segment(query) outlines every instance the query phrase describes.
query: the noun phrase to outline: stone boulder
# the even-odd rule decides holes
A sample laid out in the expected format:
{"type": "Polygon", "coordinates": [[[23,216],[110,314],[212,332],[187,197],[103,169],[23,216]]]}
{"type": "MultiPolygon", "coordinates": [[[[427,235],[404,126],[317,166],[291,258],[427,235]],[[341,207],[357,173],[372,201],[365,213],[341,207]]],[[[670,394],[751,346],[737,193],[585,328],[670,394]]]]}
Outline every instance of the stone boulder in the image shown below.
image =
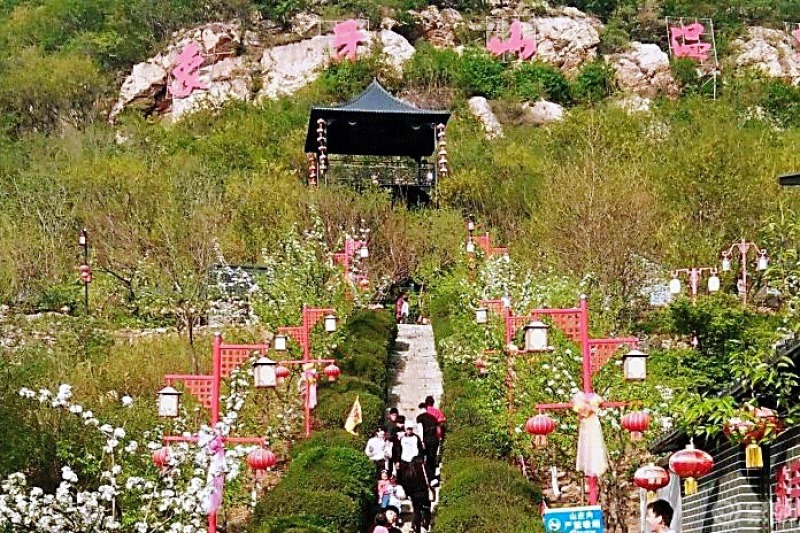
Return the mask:
{"type": "Polygon", "coordinates": [[[112,120],[127,107],[134,107],[146,113],[159,112],[175,120],[187,112],[198,110],[207,105],[217,106],[228,100],[247,100],[250,96],[250,75],[251,67],[246,56],[238,56],[242,48],[258,46],[258,39],[249,32],[244,36],[238,25],[214,22],[199,27],[175,32],[165,52],[136,65],[123,83],[117,100],[112,108],[110,115],[112,120]],[[196,89],[184,98],[174,97],[168,90],[168,85],[172,82],[171,74],[177,65],[179,55],[190,43],[194,43],[203,59],[197,71],[198,80],[205,89],[196,89]]]}
{"type": "Polygon", "coordinates": [[[600,43],[600,33],[601,23],[596,19],[585,14],[575,8],[564,8],[559,15],[536,17],[533,22],[536,28],[537,42],[537,49],[536,58],[556,66],[569,76],[576,74],[585,63],[592,62],[597,56],[597,49],[600,43]]]}
{"type": "Polygon", "coordinates": [[[564,107],[556,103],[543,100],[532,103],[527,102],[523,103],[522,108],[524,114],[527,122],[536,125],[545,125],[555,122],[559,122],[563,120],[565,116],[565,111],[564,107]]]}
{"type": "Polygon", "coordinates": [[[796,85],[800,83],[800,52],[793,49],[786,32],[762,27],[749,27],[746,36],[731,43],[731,47],[734,66],[738,69],[754,69],[769,77],[783,79],[796,85]]]}
{"type": "Polygon", "coordinates": [[[470,111],[479,121],[483,127],[485,133],[485,137],[490,140],[502,137],[504,136],[503,128],[499,121],[492,110],[488,101],[483,97],[476,96],[469,99],[468,103],[470,111]]]}
{"type": "MultiPolygon", "coordinates": [[[[272,48],[264,51],[259,64],[264,76],[259,98],[267,98],[271,99],[293,94],[318,78],[322,70],[331,65],[333,35],[322,35],[298,42],[272,48]]],[[[403,65],[413,56],[415,49],[404,37],[390,30],[385,29],[378,32],[367,32],[367,40],[358,46],[358,56],[367,55],[379,44],[382,51],[380,60],[397,75],[402,74],[403,65]]]]}
{"type": "Polygon", "coordinates": [[[607,59],[614,69],[616,74],[616,82],[620,89],[647,98],[652,99],[661,94],[672,96],[678,96],[679,88],[672,75],[668,55],[655,44],[632,42],[629,49],[622,53],[610,55],[607,59]]]}
{"type": "Polygon", "coordinates": [[[422,37],[435,47],[440,48],[453,48],[458,44],[458,40],[455,31],[463,22],[463,17],[457,10],[450,8],[439,10],[438,7],[432,5],[418,12],[412,10],[408,12],[417,22],[422,37]]]}

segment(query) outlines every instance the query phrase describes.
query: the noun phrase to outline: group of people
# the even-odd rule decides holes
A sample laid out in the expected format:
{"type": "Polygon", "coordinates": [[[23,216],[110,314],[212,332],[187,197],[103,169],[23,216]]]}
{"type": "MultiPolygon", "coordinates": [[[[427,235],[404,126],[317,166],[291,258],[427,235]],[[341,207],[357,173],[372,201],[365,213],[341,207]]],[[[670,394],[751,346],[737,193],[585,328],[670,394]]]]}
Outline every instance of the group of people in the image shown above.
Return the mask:
{"type": "Polygon", "coordinates": [[[365,453],[376,466],[376,494],[379,511],[376,515],[374,533],[397,533],[400,520],[399,512],[403,500],[410,499],[413,510],[412,528],[415,533],[425,533],[430,526],[432,500],[435,496],[434,488],[438,485],[439,448],[444,436],[446,419],[442,411],[435,407],[434,397],[428,396],[420,403],[415,418],[408,418],[400,414],[397,408],[391,408],[388,412],[384,427],[379,427],[366,444],[365,453]]]}

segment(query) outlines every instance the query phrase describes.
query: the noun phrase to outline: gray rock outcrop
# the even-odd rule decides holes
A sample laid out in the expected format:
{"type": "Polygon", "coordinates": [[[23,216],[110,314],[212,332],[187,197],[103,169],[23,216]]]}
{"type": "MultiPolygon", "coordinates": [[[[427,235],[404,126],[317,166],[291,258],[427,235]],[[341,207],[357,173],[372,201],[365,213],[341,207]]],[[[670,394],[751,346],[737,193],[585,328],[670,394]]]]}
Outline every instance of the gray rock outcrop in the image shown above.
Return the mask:
{"type": "Polygon", "coordinates": [[[478,120],[481,124],[484,130],[486,138],[490,140],[502,137],[504,136],[503,128],[496,116],[492,110],[490,105],[486,98],[478,96],[469,99],[468,104],[469,108],[472,113],[478,120]]]}
{"type": "Polygon", "coordinates": [[[800,84],[800,53],[793,49],[786,32],[762,27],[750,27],[745,37],[732,42],[731,47],[733,54],[733,63],[736,69],[754,69],[769,77],[783,79],[796,85],[800,84]]]}

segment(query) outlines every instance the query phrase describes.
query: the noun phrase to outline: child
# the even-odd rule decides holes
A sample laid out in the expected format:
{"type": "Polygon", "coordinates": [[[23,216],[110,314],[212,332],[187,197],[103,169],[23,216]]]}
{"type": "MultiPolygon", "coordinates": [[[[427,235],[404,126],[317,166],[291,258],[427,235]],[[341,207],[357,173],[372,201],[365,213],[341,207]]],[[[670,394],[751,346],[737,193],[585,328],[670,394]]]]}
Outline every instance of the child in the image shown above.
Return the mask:
{"type": "Polygon", "coordinates": [[[389,522],[384,512],[378,512],[375,517],[375,528],[373,529],[373,533],[389,533],[388,526],[389,526],[389,522]]]}
{"type": "Polygon", "coordinates": [[[394,452],[394,444],[391,438],[387,434],[384,443],[384,458],[387,469],[391,475],[396,474],[395,470],[395,466],[393,462],[394,452]]]}
{"type": "Polygon", "coordinates": [[[378,499],[381,508],[385,509],[389,504],[390,499],[393,493],[393,486],[389,474],[387,470],[383,470],[377,485],[378,499]]]}

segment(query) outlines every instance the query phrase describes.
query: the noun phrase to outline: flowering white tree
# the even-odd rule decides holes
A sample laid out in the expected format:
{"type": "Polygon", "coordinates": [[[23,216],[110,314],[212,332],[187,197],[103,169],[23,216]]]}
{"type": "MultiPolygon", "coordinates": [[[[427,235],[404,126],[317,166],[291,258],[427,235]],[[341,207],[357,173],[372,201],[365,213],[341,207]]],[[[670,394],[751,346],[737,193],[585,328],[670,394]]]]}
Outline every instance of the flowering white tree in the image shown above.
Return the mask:
{"type": "MultiPolygon", "coordinates": [[[[172,444],[164,470],[159,475],[153,467],[141,467],[149,463],[151,451],[161,448],[161,428],[145,432],[140,438],[150,441],[144,446],[123,429],[101,421],[93,412],[72,401],[72,387],[63,383],[55,393],[43,388],[37,392],[23,387],[18,395],[37,403],[37,407],[59,410],[73,417],[98,436],[102,445],[102,456],[97,458],[100,483],[82,483],[72,465],[62,466],[61,481],[53,494],[47,494],[42,488],[29,486],[23,473],[13,473],[0,482],[0,529],[15,532],[71,532],[94,533],[124,531],[139,533],[162,532],[199,533],[207,530],[206,517],[215,479],[222,474],[230,482],[240,477],[242,459],[253,446],[235,446],[225,449],[223,461],[215,461],[208,445],[218,436],[226,436],[240,425],[238,413],[249,395],[247,371],[238,370],[232,375],[230,393],[223,398],[225,413],[217,427],[202,426],[197,434],[198,442],[196,446],[185,443],[172,444]]],[[[288,434],[289,427],[281,427],[272,434],[282,439],[288,434]]],[[[128,396],[120,398],[123,407],[130,407],[135,400],[128,396]]]]}

